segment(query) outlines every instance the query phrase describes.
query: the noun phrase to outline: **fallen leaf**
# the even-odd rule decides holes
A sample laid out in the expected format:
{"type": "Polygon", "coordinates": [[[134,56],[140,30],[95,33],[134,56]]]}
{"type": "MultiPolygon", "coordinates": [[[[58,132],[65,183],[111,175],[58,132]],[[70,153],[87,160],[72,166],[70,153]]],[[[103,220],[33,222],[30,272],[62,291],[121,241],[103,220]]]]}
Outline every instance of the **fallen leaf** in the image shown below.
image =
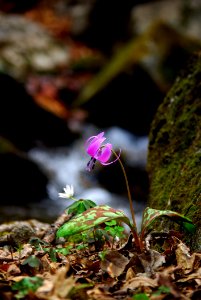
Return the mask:
{"type": "Polygon", "coordinates": [[[129,259],[115,250],[110,250],[112,251],[109,251],[105,254],[104,259],[101,263],[100,265],[102,270],[106,272],[113,278],[117,277],[123,273],[126,266],[129,262],[129,259]]]}
{"type": "Polygon", "coordinates": [[[7,273],[10,275],[17,275],[21,274],[21,270],[20,269],[16,264],[13,264],[9,266],[7,270],[7,273]]]}
{"type": "Polygon", "coordinates": [[[176,281],[179,282],[186,282],[192,280],[196,280],[196,281],[201,287],[201,267],[198,271],[197,269],[197,272],[191,274],[184,278],[182,278],[176,281]]]}
{"type": "Polygon", "coordinates": [[[43,285],[37,290],[36,295],[39,299],[43,299],[47,300],[51,299],[53,300],[68,299],[68,294],[74,286],[76,282],[76,279],[71,276],[67,277],[66,278],[67,271],[68,273],[69,267],[63,266],[59,268],[55,274],[44,280],[43,285]]]}
{"type": "Polygon", "coordinates": [[[137,276],[126,282],[124,284],[122,288],[122,290],[133,289],[133,290],[143,286],[144,287],[150,287],[154,288],[157,287],[157,279],[152,279],[148,277],[144,276],[137,276]]]}
{"type": "Polygon", "coordinates": [[[97,288],[95,288],[91,290],[87,291],[87,295],[88,295],[90,300],[98,300],[96,299],[103,300],[113,300],[116,298],[112,297],[112,294],[101,289],[96,287],[97,288]]]}
{"type": "Polygon", "coordinates": [[[145,273],[149,274],[153,274],[155,270],[161,266],[165,263],[165,259],[164,255],[161,254],[155,250],[149,249],[150,250],[145,253],[143,253],[139,255],[139,258],[144,268],[145,272],[145,273]]]}
{"type": "MultiPolygon", "coordinates": [[[[188,274],[191,272],[192,272],[196,256],[196,254],[190,255],[190,250],[185,244],[180,241],[175,251],[177,263],[177,266],[182,270],[184,274],[188,274]]],[[[201,254],[197,254],[197,258],[198,257],[200,261],[201,259],[201,254]]]]}

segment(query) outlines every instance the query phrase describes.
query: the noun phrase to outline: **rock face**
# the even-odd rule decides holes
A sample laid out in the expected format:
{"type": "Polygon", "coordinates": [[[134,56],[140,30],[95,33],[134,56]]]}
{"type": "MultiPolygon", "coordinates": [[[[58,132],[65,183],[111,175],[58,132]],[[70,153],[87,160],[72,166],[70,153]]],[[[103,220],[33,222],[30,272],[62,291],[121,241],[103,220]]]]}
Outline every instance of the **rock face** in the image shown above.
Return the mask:
{"type": "Polygon", "coordinates": [[[191,246],[195,249],[201,249],[201,148],[201,53],[196,53],[192,57],[178,77],[162,103],[159,107],[152,123],[149,136],[149,143],[147,169],[149,174],[150,190],[148,204],[150,207],[160,209],[170,209],[178,212],[192,219],[197,226],[196,232],[192,235],[191,246]]]}

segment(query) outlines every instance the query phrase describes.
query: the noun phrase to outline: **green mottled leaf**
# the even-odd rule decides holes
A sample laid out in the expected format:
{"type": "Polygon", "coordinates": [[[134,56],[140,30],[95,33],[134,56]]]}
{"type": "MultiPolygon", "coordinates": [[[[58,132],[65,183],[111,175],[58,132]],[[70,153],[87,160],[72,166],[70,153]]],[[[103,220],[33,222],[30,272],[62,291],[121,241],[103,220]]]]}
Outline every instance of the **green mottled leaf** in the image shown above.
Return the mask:
{"type": "Polygon", "coordinates": [[[123,211],[117,210],[110,207],[106,205],[101,205],[103,206],[97,206],[89,209],[78,215],[77,215],[71,219],[66,223],[59,228],[57,232],[57,237],[68,237],[81,232],[89,229],[96,226],[108,221],[110,221],[114,219],[119,220],[125,223],[129,226],[131,227],[132,226],[128,218],[124,213],[123,211]]]}
{"type": "Polygon", "coordinates": [[[182,223],[186,230],[193,232],[195,228],[195,226],[190,219],[176,212],[169,210],[158,210],[147,207],[144,211],[143,216],[141,228],[141,237],[144,237],[152,224],[157,218],[162,217],[167,217],[174,221],[178,223],[182,223]]]}

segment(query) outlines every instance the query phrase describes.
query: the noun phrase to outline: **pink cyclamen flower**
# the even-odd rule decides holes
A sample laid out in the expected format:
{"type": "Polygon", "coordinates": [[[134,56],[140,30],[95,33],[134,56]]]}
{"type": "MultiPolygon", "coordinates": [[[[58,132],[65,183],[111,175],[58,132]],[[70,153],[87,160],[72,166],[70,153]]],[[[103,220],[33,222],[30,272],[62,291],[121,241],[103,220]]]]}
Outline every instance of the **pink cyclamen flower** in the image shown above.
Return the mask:
{"type": "Polygon", "coordinates": [[[90,171],[94,168],[96,160],[97,160],[103,165],[108,165],[113,163],[119,159],[120,153],[119,155],[114,161],[108,162],[113,152],[112,148],[112,144],[108,143],[104,144],[102,144],[106,139],[104,136],[104,132],[102,132],[95,136],[92,136],[86,140],[85,147],[87,153],[91,156],[91,158],[87,165],[87,170],[90,171]]]}

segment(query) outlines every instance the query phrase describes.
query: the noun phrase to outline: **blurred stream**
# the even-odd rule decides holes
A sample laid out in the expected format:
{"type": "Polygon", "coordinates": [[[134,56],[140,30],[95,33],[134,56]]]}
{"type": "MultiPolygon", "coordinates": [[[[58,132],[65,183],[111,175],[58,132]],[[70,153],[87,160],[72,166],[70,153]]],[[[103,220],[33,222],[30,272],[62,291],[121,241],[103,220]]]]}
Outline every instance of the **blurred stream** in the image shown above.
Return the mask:
{"type": "MultiPolygon", "coordinates": [[[[99,183],[95,175],[96,169],[101,167],[105,168],[105,166],[100,166],[98,161],[94,171],[90,172],[86,171],[86,165],[90,158],[86,153],[84,148],[84,144],[88,137],[97,134],[102,131],[92,125],[88,124],[82,131],[81,138],[75,141],[71,146],[52,149],[47,149],[40,147],[30,150],[28,154],[30,158],[39,164],[48,175],[50,179],[47,188],[49,198],[43,201],[39,204],[41,209],[45,210],[45,214],[49,216],[50,220],[55,218],[73,201],[63,199],[58,197],[58,192],[63,192],[63,188],[68,184],[72,184],[74,186],[75,194],[75,198],[79,199],[82,198],[92,200],[99,205],[102,204],[106,204],[118,209],[122,209],[127,215],[131,217],[129,209],[129,204],[128,199],[123,196],[109,192],[103,187],[99,183]]],[[[105,136],[108,142],[113,143],[113,147],[118,153],[118,148],[125,154],[128,165],[145,168],[147,155],[148,139],[147,137],[136,137],[129,132],[118,127],[112,127],[105,130],[105,136]]],[[[136,216],[137,227],[140,227],[142,212],[145,206],[145,203],[138,203],[133,199],[136,216]]],[[[122,184],[126,186],[122,176],[122,184]]]]}

